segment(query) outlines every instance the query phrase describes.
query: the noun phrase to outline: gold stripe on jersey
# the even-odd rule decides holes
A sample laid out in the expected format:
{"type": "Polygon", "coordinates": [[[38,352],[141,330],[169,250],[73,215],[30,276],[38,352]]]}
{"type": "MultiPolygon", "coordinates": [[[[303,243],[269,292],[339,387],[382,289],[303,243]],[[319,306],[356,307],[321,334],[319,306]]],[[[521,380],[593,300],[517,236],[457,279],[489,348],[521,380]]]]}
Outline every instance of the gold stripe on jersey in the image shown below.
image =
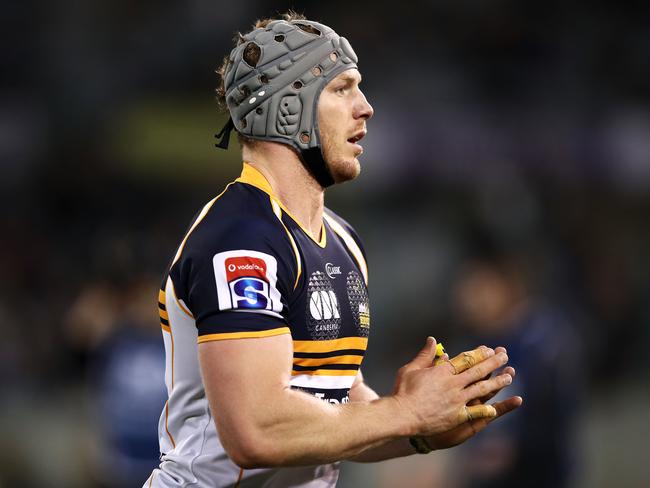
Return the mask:
{"type": "Polygon", "coordinates": [[[310,371],[300,371],[292,370],[292,376],[308,375],[311,376],[356,376],[358,373],[358,369],[350,370],[340,370],[320,369],[310,371]]]}
{"type": "Polygon", "coordinates": [[[293,341],[293,348],[294,352],[308,352],[312,353],[321,352],[331,352],[339,350],[352,349],[363,350],[367,349],[368,337],[346,337],[332,340],[314,340],[310,341],[296,340],[293,341]]]}
{"type": "Polygon", "coordinates": [[[243,478],[244,470],[244,468],[240,468],[240,469],[236,483],[234,486],[234,488],[238,488],[243,478]]]}
{"type": "Polygon", "coordinates": [[[296,289],[301,275],[302,269],[300,255],[297,246],[293,237],[282,220],[282,210],[279,203],[272,197],[270,197],[271,204],[273,208],[274,213],[277,217],[284,229],[290,241],[296,260],[297,268],[297,272],[295,281],[294,286],[294,290],[296,289]]]}
{"type": "Polygon", "coordinates": [[[360,248],[354,239],[344,228],[341,224],[332,217],[326,213],[323,213],[323,217],[329,224],[333,231],[341,237],[346,245],[357,261],[364,278],[366,285],[368,285],[368,270],[366,261],[360,248]]]}
{"type": "Polygon", "coordinates": [[[363,359],[363,355],[350,355],[345,355],[322,358],[293,358],[293,364],[297,366],[321,366],[333,364],[349,364],[360,365],[363,359]]]}
{"type": "Polygon", "coordinates": [[[174,449],[176,448],[175,440],[174,439],[168,428],[169,407],[169,399],[165,404],[165,429],[174,449]]]}
{"type": "Polygon", "coordinates": [[[189,317],[193,320],[195,319],[193,315],[187,308],[182,301],[183,300],[178,299],[175,289],[173,281],[170,277],[169,280],[171,285],[171,289],[174,299],[181,310],[189,317]]]}
{"type": "Polygon", "coordinates": [[[237,332],[225,333],[220,333],[203,335],[198,337],[198,343],[220,340],[254,338],[259,338],[270,337],[285,334],[291,334],[289,327],[282,327],[280,328],[258,331],[237,332]]]}
{"type": "Polygon", "coordinates": [[[279,204],[283,211],[293,219],[296,223],[319,247],[324,248],[326,247],[326,232],[324,223],[321,224],[320,240],[315,240],[311,234],[301,223],[282,203],[274,194],[271,185],[262,173],[248,163],[244,162],[242,173],[240,177],[235,181],[249,184],[258,188],[266,193],[274,199],[279,204]]]}
{"type": "Polygon", "coordinates": [[[165,291],[161,289],[158,296],[159,304],[159,314],[161,326],[162,330],[163,330],[171,334],[171,329],[169,323],[169,318],[168,314],[166,310],[166,296],[165,291]]]}
{"type": "Polygon", "coordinates": [[[181,255],[184,247],[190,235],[207,214],[210,209],[215,202],[223,195],[234,182],[230,182],[219,195],[214,198],[204,206],[199,215],[185,236],[179,247],[175,256],[172,263],[172,266],[177,262],[181,255]]]}

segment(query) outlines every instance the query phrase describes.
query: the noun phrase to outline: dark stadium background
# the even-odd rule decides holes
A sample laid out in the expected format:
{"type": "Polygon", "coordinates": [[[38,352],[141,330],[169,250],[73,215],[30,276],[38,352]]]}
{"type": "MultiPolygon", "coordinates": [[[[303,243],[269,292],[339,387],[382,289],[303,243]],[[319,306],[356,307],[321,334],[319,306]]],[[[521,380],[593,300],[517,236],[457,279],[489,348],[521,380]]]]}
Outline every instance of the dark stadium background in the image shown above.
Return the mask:
{"type": "Polygon", "coordinates": [[[327,204],[351,221],[364,238],[370,264],[372,336],[363,374],[382,394],[390,391],[394,373],[432,333],[454,353],[474,341],[514,341],[527,398],[510,422],[457,450],[372,466],[344,465],[340,487],[490,486],[488,481],[515,474],[519,484],[581,487],[648,486],[647,466],[650,291],[650,35],[646,3],[515,1],[318,2],[110,1],[63,0],[56,2],[3,2],[0,26],[3,77],[0,98],[0,358],[0,487],[88,487],[138,486],[139,474],[155,464],[155,424],[161,407],[162,363],[155,299],[161,275],[194,212],[240,172],[236,143],[227,154],[213,148],[213,135],[225,121],[214,105],[215,70],[237,29],[246,30],[256,17],[276,14],[292,6],[348,37],[360,58],[364,91],[376,110],[366,139],[361,178],[328,192],[327,204]],[[508,325],[522,322],[508,337],[508,325]]]}

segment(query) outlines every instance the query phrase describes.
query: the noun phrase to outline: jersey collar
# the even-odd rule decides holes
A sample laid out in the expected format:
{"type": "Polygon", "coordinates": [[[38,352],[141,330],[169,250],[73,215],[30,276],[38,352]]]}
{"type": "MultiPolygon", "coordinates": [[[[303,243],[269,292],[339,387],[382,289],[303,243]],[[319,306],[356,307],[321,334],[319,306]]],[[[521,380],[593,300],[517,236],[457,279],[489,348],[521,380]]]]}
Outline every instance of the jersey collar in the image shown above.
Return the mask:
{"type": "Polygon", "coordinates": [[[256,187],[268,194],[273,201],[277,202],[284,212],[290,216],[298,225],[309,238],[322,248],[326,246],[327,235],[324,221],[321,226],[321,236],[320,240],[314,239],[309,233],[273,193],[273,189],[268,181],[262,173],[254,167],[248,163],[244,161],[241,176],[234,181],[248,184],[256,187]]]}
{"type": "Polygon", "coordinates": [[[273,193],[273,190],[270,184],[263,174],[254,167],[248,163],[244,162],[241,176],[235,181],[249,184],[258,188],[277,200],[273,193]]]}

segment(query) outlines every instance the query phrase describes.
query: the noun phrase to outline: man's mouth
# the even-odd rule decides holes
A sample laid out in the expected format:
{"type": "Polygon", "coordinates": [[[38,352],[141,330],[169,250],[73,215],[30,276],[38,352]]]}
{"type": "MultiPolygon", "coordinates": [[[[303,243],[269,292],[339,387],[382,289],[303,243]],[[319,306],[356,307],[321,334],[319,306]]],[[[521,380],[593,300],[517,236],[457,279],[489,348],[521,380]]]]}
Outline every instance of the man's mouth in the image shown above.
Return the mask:
{"type": "Polygon", "coordinates": [[[353,136],[347,139],[347,141],[353,144],[355,144],[361,140],[366,135],[367,131],[366,130],[362,130],[358,132],[353,136]]]}

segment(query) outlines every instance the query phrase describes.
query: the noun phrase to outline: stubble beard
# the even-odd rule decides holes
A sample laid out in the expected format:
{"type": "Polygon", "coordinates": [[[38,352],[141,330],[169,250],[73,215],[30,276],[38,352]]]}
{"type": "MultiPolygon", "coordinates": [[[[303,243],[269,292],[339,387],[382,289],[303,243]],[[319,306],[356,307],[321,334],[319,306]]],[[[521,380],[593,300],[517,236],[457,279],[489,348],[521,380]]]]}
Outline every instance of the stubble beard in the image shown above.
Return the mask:
{"type": "Polygon", "coordinates": [[[326,135],[322,135],[321,140],[322,147],[321,147],[323,158],[336,184],[341,183],[355,179],[359,175],[361,168],[357,157],[343,155],[343,148],[337,148],[335,143],[326,135]]]}

